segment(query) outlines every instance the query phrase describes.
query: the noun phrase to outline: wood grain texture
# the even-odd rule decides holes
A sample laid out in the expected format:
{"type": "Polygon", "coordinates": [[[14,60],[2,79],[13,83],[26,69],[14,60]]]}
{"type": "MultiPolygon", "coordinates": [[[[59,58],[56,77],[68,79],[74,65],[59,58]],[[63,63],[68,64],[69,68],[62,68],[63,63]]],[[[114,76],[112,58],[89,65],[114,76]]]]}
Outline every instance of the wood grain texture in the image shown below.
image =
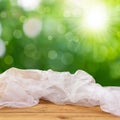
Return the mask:
{"type": "Polygon", "coordinates": [[[120,117],[117,117],[107,113],[102,112],[99,107],[83,107],[79,106],[65,105],[64,106],[56,105],[47,101],[41,101],[40,104],[37,105],[33,107],[27,108],[18,109],[14,108],[6,108],[0,109],[0,120],[120,120],[120,117]]]}

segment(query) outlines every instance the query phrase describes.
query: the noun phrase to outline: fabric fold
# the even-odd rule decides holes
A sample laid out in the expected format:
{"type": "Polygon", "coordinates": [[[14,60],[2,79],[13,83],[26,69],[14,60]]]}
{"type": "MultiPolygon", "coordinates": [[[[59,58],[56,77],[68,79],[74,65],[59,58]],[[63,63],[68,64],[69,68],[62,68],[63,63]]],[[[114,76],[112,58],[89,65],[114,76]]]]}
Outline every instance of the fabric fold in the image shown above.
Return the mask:
{"type": "Polygon", "coordinates": [[[71,74],[68,72],[58,72],[50,70],[46,71],[38,70],[23,70],[15,68],[11,68],[4,72],[4,73],[0,74],[0,107],[9,107],[20,108],[33,106],[39,103],[40,99],[43,99],[48,100],[56,104],[63,104],[61,105],[68,104],[78,105],[85,106],[89,106],[87,107],[93,106],[100,105],[101,109],[106,112],[119,116],[120,116],[120,87],[103,87],[95,82],[94,78],[90,75],[84,71],[80,70],[76,71],[76,73],[75,74],[71,74]]]}

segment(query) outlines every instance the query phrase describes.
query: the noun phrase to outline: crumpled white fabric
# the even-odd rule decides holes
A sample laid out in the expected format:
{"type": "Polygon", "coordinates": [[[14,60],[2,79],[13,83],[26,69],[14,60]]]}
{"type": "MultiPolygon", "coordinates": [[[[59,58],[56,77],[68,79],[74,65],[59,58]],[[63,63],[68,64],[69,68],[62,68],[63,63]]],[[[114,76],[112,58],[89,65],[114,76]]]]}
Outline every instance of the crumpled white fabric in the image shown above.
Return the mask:
{"type": "Polygon", "coordinates": [[[0,74],[0,107],[10,107],[19,108],[33,106],[39,103],[40,99],[45,99],[50,101],[56,104],[71,104],[85,106],[93,106],[100,105],[101,109],[106,112],[111,113],[115,115],[120,116],[120,87],[103,87],[95,82],[94,78],[87,73],[81,70],[76,71],[75,74],[71,74],[68,72],[57,72],[50,70],[46,71],[38,70],[22,70],[15,68],[11,68],[4,72],[4,73],[0,74]]]}

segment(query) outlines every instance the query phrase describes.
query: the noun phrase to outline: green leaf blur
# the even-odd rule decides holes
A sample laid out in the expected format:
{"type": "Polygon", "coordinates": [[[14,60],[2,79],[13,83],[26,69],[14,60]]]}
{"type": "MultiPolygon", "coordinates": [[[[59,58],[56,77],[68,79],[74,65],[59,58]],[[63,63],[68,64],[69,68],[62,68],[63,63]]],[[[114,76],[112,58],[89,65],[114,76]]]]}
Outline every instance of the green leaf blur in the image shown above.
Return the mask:
{"type": "Polygon", "coordinates": [[[38,4],[36,8],[31,10],[27,10],[22,7],[18,4],[18,0],[0,0],[0,54],[1,54],[0,59],[0,71],[1,73],[11,67],[15,67],[23,69],[41,69],[43,70],[52,69],[56,71],[68,71],[72,73],[79,69],[84,70],[93,76],[96,80],[96,81],[102,85],[107,86],[109,85],[118,86],[120,85],[120,0],[77,0],[78,1],[87,1],[85,2],[92,1],[94,5],[94,3],[100,2],[104,3],[107,9],[109,16],[109,22],[105,24],[107,24],[106,30],[98,31],[92,31],[86,28],[83,29],[82,24],[83,26],[84,9],[80,8],[80,6],[73,4],[76,0],[43,0],[38,4]],[[24,25],[29,21],[28,25],[24,25]],[[75,1],[71,3],[70,1],[75,1]],[[2,52],[3,50],[4,54],[1,53],[2,52]],[[5,46],[2,45],[5,44],[5,46]]]}

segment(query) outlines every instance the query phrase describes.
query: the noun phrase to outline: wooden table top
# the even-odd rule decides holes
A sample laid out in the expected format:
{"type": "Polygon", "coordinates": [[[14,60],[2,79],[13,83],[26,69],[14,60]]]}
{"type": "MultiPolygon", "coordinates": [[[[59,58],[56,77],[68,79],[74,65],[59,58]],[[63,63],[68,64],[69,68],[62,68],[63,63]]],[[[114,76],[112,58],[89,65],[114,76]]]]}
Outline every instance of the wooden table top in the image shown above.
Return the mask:
{"type": "Polygon", "coordinates": [[[47,101],[41,101],[40,104],[37,105],[33,107],[19,109],[13,108],[4,108],[0,109],[0,120],[120,120],[120,117],[117,117],[107,113],[101,111],[99,107],[89,107],[91,108],[78,106],[69,105],[59,106],[61,105],[56,105],[47,101]]]}

